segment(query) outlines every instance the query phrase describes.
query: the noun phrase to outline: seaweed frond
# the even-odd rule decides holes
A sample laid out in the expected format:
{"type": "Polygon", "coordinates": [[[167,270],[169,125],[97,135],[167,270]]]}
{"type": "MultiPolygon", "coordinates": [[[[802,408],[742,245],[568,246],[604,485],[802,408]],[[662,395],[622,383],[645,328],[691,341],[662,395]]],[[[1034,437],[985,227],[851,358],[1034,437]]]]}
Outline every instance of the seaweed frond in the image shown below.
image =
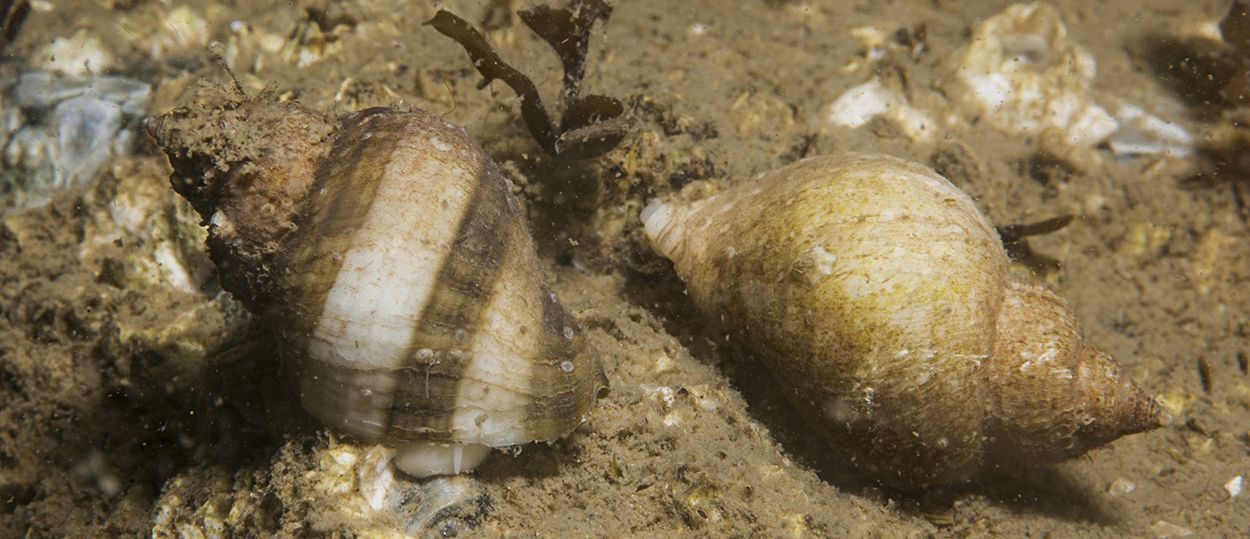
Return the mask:
{"type": "Polygon", "coordinates": [[[624,137],[628,128],[622,103],[614,98],[602,95],[580,95],[591,29],[598,20],[607,19],[613,8],[602,0],[574,0],[562,10],[544,6],[519,11],[518,15],[529,28],[551,46],[561,60],[564,75],[559,124],[553,122],[533,80],[500,58],[482,34],[457,15],[441,10],[427,24],[459,43],[466,51],[474,65],[484,78],[478,85],[480,90],[496,79],[503,81],[519,96],[524,123],[540,146],[551,155],[571,159],[583,159],[601,155],[617,146],[624,137]]]}
{"type": "Polygon", "coordinates": [[[1064,215],[1032,223],[1013,224],[997,227],[997,231],[1003,244],[1017,243],[1028,237],[1052,233],[1062,229],[1073,221],[1074,216],[1070,214],[1064,215]]]}
{"type": "Polygon", "coordinates": [[[1029,237],[1053,233],[1066,227],[1074,220],[1074,215],[1067,214],[1035,222],[1004,225],[996,228],[1001,241],[1010,259],[1024,264],[1037,272],[1053,271],[1059,269],[1059,261],[1034,251],[1025,239],[1029,237]]]}

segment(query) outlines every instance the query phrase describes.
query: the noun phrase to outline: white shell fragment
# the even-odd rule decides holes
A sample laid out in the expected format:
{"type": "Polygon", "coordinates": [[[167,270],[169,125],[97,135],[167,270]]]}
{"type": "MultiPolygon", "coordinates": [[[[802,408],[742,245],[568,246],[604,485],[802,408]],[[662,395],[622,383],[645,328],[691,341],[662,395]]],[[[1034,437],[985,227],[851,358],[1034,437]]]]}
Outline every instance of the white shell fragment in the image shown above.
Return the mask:
{"type": "Polygon", "coordinates": [[[908,102],[907,98],[897,91],[886,88],[878,78],[850,88],[828,106],[828,118],[833,124],[853,128],[863,126],[876,117],[880,116],[888,119],[900,128],[911,141],[922,142],[932,139],[934,121],[923,111],[914,107],[908,102]]]}
{"type": "Polygon", "coordinates": [[[170,7],[168,2],[142,4],[121,14],[113,24],[114,31],[150,59],[155,60],[201,52],[209,43],[211,32],[209,22],[195,10],[188,6],[170,7]]]}
{"type": "MultiPolygon", "coordinates": [[[[822,110],[820,121],[841,127],[860,128],[879,117],[888,121],[914,143],[933,142],[936,132],[974,130],[983,125],[1012,136],[1032,140],[1039,148],[1074,163],[1100,159],[1095,150],[1107,147],[1120,159],[1150,154],[1183,159],[1193,153],[1193,137],[1183,126],[1138,103],[1130,103],[1119,97],[1101,94],[1093,89],[1098,65],[1094,56],[1070,38],[1057,9],[1043,2],[1013,5],[978,25],[954,68],[953,84],[943,92],[916,86],[904,93],[896,83],[876,77],[845,90],[822,110]]],[[[846,72],[856,71],[884,57],[885,35],[879,28],[863,27],[851,33],[869,51],[842,68],[846,72]]],[[[1148,102],[1171,111],[1159,98],[1148,102]]]]}
{"type": "Polygon", "coordinates": [[[1097,145],[1106,141],[1116,156],[1159,155],[1184,158],[1192,152],[1192,136],[1180,125],[1156,116],[1140,106],[1101,96],[1092,90],[1096,72],[1095,57],[1070,38],[1057,10],[1042,1],[1029,4],[1015,4],[979,25],[961,59],[956,76],[964,90],[960,95],[973,114],[999,131],[1016,136],[1037,138],[1044,149],[1078,161],[1097,145]]]}
{"type": "Polygon", "coordinates": [[[175,9],[167,14],[161,27],[146,43],[149,56],[154,59],[158,59],[174,54],[205,47],[208,43],[210,34],[208,22],[188,7],[183,6],[175,9]]]}
{"type": "Polygon", "coordinates": [[[1228,494],[1230,498],[1236,498],[1243,492],[1244,484],[1244,477],[1239,475],[1231,479],[1224,484],[1224,489],[1228,494]]]}
{"type": "Polygon", "coordinates": [[[100,74],[113,65],[114,60],[112,55],[98,38],[88,34],[86,30],[81,30],[71,36],[57,38],[34,54],[32,61],[34,68],[63,75],[77,77],[100,74]]]}
{"type": "Polygon", "coordinates": [[[1158,539],[1185,537],[1192,537],[1195,533],[1192,529],[1164,520],[1158,520],[1151,526],[1150,530],[1154,537],[1158,539]]]}
{"type": "Polygon", "coordinates": [[[1119,496],[1126,495],[1136,491],[1137,487],[1136,483],[1122,477],[1113,481],[1108,487],[1107,492],[1112,495],[1119,496]]]}
{"type": "Polygon", "coordinates": [[[1123,103],[1115,109],[1114,115],[1119,124],[1119,129],[1108,142],[1112,150],[1117,156],[1152,155],[1164,155],[1172,157],[1187,157],[1192,153],[1193,137],[1179,124],[1167,121],[1151,114],[1139,106],[1123,103]]]}
{"type": "Polygon", "coordinates": [[[964,97],[988,124],[1006,133],[1025,136],[1040,136],[1048,132],[1058,135],[1061,141],[1071,146],[1090,147],[1100,142],[1116,130],[1117,124],[1110,114],[1091,99],[1090,90],[1096,71],[1094,56],[1069,38],[1057,11],[1048,4],[1047,3],[1016,4],[978,26],[963,56],[957,75],[968,91],[964,97]]]}

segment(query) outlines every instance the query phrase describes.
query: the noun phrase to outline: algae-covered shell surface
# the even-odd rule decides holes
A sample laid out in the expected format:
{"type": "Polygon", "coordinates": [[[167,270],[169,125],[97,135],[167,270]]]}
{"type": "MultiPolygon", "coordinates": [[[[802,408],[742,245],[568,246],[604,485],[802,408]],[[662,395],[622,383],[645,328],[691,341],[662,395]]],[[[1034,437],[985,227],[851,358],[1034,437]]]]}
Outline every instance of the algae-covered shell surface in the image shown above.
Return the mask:
{"type": "MultiPolygon", "coordinates": [[[[1235,96],[1241,18],[1228,19],[1232,0],[1001,3],[982,0],[920,2],[778,1],[611,2],[610,17],[592,20],[580,85],[565,95],[562,60],[517,11],[548,4],[543,0],[442,2],[480,32],[499,58],[532,80],[557,129],[577,137],[627,125],[619,145],[598,157],[579,160],[549,156],[531,134],[522,100],[500,79],[480,89],[482,60],[429,25],[435,5],[394,0],[263,2],[3,1],[5,31],[0,34],[3,133],[18,136],[0,218],[0,536],[916,536],[1238,536],[1250,526],[1245,484],[1250,424],[1250,225],[1243,105],[1235,96]],[[574,336],[603,370],[610,391],[549,441],[497,448],[473,473],[417,480],[393,466],[398,444],[374,441],[317,419],[301,400],[301,361],[291,346],[309,332],[286,330],[236,284],[252,274],[215,264],[205,246],[214,222],[170,188],[171,161],[140,127],[140,118],[208,107],[202,85],[312,113],[327,123],[302,135],[332,141],[343,117],[375,107],[421,111],[456,127],[497,166],[499,190],[515,201],[515,228],[533,240],[526,280],[546,284],[570,319],[574,336]],[[851,152],[889,155],[950,180],[951,199],[978,211],[946,224],[971,231],[1075,216],[1066,228],[1005,243],[1003,253],[953,260],[934,274],[982,264],[1001,268],[1002,297],[1042,302],[1047,308],[999,315],[1059,341],[1074,334],[1116,360],[1113,368],[1076,370],[1055,355],[1049,340],[971,335],[1024,360],[999,374],[1029,384],[1080,376],[1113,378],[1151,396],[1170,422],[1051,465],[1039,462],[1075,449],[1086,417],[1074,397],[996,398],[919,382],[925,369],[901,370],[908,383],[853,387],[858,377],[824,379],[779,367],[777,350],[818,334],[795,317],[789,341],[745,323],[737,309],[706,309],[707,289],[652,245],[640,214],[653,200],[679,207],[747,191],[767,173],[851,152]],[[955,422],[1008,409],[1071,413],[1061,422],[978,423],[960,447],[983,447],[976,473],[898,484],[881,473],[910,469],[878,451],[837,445],[829,418],[878,419],[886,389],[907,386],[969,401],[965,408],[923,411],[955,422]],[[55,120],[79,110],[117,119],[90,162],[59,170],[31,137],[59,131],[55,120]],[[594,95],[618,99],[627,111],[619,124],[560,123],[562,111],[576,117],[597,102],[594,95]],[[81,96],[17,100],[22,79],[50,90],[91,88],[92,108],[58,107],[81,96]],[[996,73],[1015,86],[997,102],[972,89],[996,73]],[[1048,441],[989,459],[1003,439],[1048,441]],[[842,383],[822,400],[796,398],[842,383]]],[[[843,260],[831,240],[818,251],[802,221],[774,225],[797,249],[785,272],[748,282],[736,268],[714,286],[830,286],[819,278],[843,260]]],[[[201,167],[248,157],[241,166],[212,169],[240,179],[264,165],[245,152],[279,141],[275,110],[268,123],[226,124],[247,145],[205,154],[201,167]]],[[[850,429],[941,444],[934,421],[850,429]]],[[[947,310],[924,311],[955,325],[995,298],[971,293],[947,310]]],[[[738,203],[753,213],[784,212],[786,199],[774,190],[738,203]]],[[[246,217],[280,227],[293,221],[266,218],[289,198],[250,201],[246,217]]],[[[749,241],[744,232],[712,244],[720,251],[749,241]]],[[[531,20],[557,22],[561,0],[531,20]]],[[[897,342],[875,332],[859,345],[897,342]]],[[[412,221],[441,214],[413,206],[412,221]]],[[[926,452],[924,466],[955,463],[926,452]]]]}
{"type": "Polygon", "coordinates": [[[1155,428],[1165,419],[1155,401],[1121,375],[1117,364],[1085,339],[1062,300],[1044,287],[1008,274],[1008,259],[997,234],[966,194],[925,166],[884,155],[850,153],[810,157],[691,203],[652,202],[641,214],[645,232],[659,253],[670,259],[701,311],[716,317],[772,370],[818,435],[826,436],[847,462],[887,485],[915,489],[959,483],[1002,465],[1040,465],[1075,456],[1122,436],[1155,428]]]}

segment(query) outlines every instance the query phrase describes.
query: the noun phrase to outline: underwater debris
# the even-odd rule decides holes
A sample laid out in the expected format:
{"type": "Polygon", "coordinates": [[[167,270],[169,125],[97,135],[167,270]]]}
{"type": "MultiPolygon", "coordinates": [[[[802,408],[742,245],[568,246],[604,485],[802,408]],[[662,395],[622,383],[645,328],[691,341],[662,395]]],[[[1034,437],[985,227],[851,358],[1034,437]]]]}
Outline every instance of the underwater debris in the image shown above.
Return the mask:
{"type": "Polygon", "coordinates": [[[1059,262],[1054,259],[1033,250],[1026,240],[1029,237],[1054,233],[1068,226],[1075,219],[1071,213],[1031,223],[1019,223],[999,226],[995,227],[1002,244],[1010,260],[1022,263],[1036,271],[1052,271],[1059,269],[1059,262]]]}
{"type": "Polygon", "coordinates": [[[1093,151],[1105,143],[1117,158],[1151,155],[1184,157],[1192,153],[1193,139],[1184,128],[1170,119],[1157,116],[1143,107],[1094,90],[1097,61],[1095,56],[1069,36],[1059,11],[1047,3],[1036,2],[1028,4],[1015,4],[977,26],[970,43],[964,50],[957,73],[965,103],[979,117],[998,130],[1011,135],[1037,138],[1040,149],[1074,165],[1096,161],[1099,156],[1093,151]]]}
{"type": "Polygon", "coordinates": [[[597,20],[608,18],[613,8],[602,0],[573,0],[566,8],[556,9],[543,5],[516,12],[522,21],[553,48],[561,60],[564,74],[559,125],[553,122],[532,80],[498,56],[484,36],[463,19],[442,9],[427,24],[461,44],[484,79],[477,87],[484,88],[496,79],[504,81],[520,97],[523,120],[535,139],[546,152],[554,156],[572,159],[584,159],[601,155],[616,147],[624,137],[628,127],[622,103],[614,98],[602,95],[579,95],[585,71],[585,57],[588,51],[589,32],[597,20]]]}
{"type": "Polygon", "coordinates": [[[68,37],[58,37],[35,52],[30,59],[31,66],[38,70],[71,77],[85,77],[103,75],[115,66],[116,60],[114,55],[97,36],[85,29],[81,29],[68,37]]]}
{"type": "Polygon", "coordinates": [[[1153,36],[1147,39],[1145,52],[1157,78],[1183,99],[1195,115],[1215,124],[1203,134],[1196,149],[1203,159],[1198,173],[1188,180],[1192,184],[1210,187],[1227,184],[1238,219],[1250,225],[1250,162],[1250,1],[1234,0],[1218,25],[1219,32],[1204,32],[1200,35],[1171,35],[1153,36]]]}
{"type": "Polygon", "coordinates": [[[380,446],[368,447],[332,440],[325,443],[290,441],[277,451],[275,464],[268,470],[232,475],[219,468],[193,467],[167,480],[147,522],[153,537],[196,537],[269,536],[282,535],[283,522],[298,513],[307,520],[305,533],[312,536],[397,537],[460,537],[477,530],[493,516],[495,502],[479,480],[467,477],[441,477],[417,482],[404,477],[390,463],[391,450],[380,446]],[[317,519],[306,515],[316,510],[317,519]]]}
{"type": "MultiPolygon", "coordinates": [[[[210,36],[209,22],[188,6],[181,6],[161,15],[159,31],[145,31],[140,28],[134,28],[140,35],[146,34],[145,45],[147,55],[153,59],[161,59],[174,54],[180,54],[201,49],[209,44],[210,36]]],[[[134,21],[133,24],[141,21],[134,21]]]]}
{"type": "Polygon", "coordinates": [[[1152,35],[1145,40],[1144,53],[1157,78],[1193,107],[1203,112],[1250,104],[1250,2],[1234,0],[1218,24],[1219,32],[1205,31],[1198,35],[1152,35]]]}
{"type": "Polygon", "coordinates": [[[0,0],[0,17],[2,21],[0,25],[0,53],[15,40],[31,9],[29,2],[25,0],[0,0]]]}
{"type": "Polygon", "coordinates": [[[1221,124],[1215,129],[1202,149],[1204,154],[1215,162],[1215,176],[1229,180],[1238,217],[1250,225],[1250,203],[1247,199],[1246,184],[1247,173],[1250,169],[1250,107],[1250,2],[1234,0],[1225,16],[1219,23],[1224,43],[1232,51],[1223,53],[1225,58],[1230,58],[1234,65],[1231,77],[1220,89],[1220,95],[1230,103],[1238,105],[1236,109],[1223,113],[1221,124]]]}
{"type": "Polygon", "coordinates": [[[1019,242],[1030,236],[1042,235],[1055,232],[1069,225],[1075,217],[1069,214],[1031,223],[1003,225],[996,228],[1003,244],[1010,244],[1019,242]]]}
{"type": "Polygon", "coordinates": [[[1221,32],[1225,43],[1231,47],[1233,52],[1231,56],[1236,65],[1235,69],[1230,80],[1225,84],[1220,93],[1226,100],[1236,104],[1245,104],[1250,102],[1250,3],[1242,0],[1234,0],[1231,4],[1229,10],[1220,23],[1221,32]]]}
{"type": "Polygon", "coordinates": [[[358,22],[353,16],[333,10],[328,5],[325,9],[307,8],[303,17],[285,39],[280,50],[280,55],[288,62],[301,67],[305,67],[340,54],[344,46],[343,37],[355,31],[358,22]]]}
{"type": "Polygon", "coordinates": [[[1044,2],[1014,4],[977,25],[960,53],[948,86],[942,92],[909,83],[904,65],[890,58],[904,54],[913,61],[923,53],[927,30],[921,25],[911,32],[901,28],[890,41],[885,31],[875,27],[855,28],[850,34],[866,48],[841,70],[849,73],[871,68],[869,79],[844,91],[822,110],[829,125],[854,128],[864,127],[881,117],[913,142],[931,142],[937,132],[970,130],[983,125],[1024,140],[1074,171],[1101,160],[1105,149],[1117,159],[1151,156],[1182,158],[1192,154],[1193,138],[1182,125],[1153,111],[1170,109],[1166,102],[1135,103],[1095,89],[1096,57],[1069,35],[1058,9],[1044,2]]]}
{"type": "Polygon", "coordinates": [[[3,162],[0,173],[0,214],[11,208],[19,210],[40,206],[57,190],[87,185],[111,158],[129,153],[133,145],[137,121],[150,99],[150,87],[138,80],[115,76],[63,77],[39,70],[23,74],[14,82],[0,81],[0,87],[11,85],[2,99],[15,105],[0,111],[0,146],[3,162]]]}
{"type": "Polygon", "coordinates": [[[886,87],[880,79],[873,79],[847,90],[826,108],[828,120],[835,125],[855,128],[865,125],[879,116],[889,119],[913,142],[927,142],[932,140],[937,123],[924,111],[913,106],[902,91],[886,87]]]}
{"type": "Polygon", "coordinates": [[[1016,4],[978,25],[970,42],[962,54],[957,76],[965,89],[961,94],[969,106],[990,125],[1007,134],[1040,138],[1052,153],[1069,158],[1079,149],[1092,148],[1116,131],[1117,123],[1105,109],[1095,102],[1091,93],[1096,70],[1096,58],[1069,36],[1058,10],[1046,3],[1037,2],[1029,4],[1016,4]]]}

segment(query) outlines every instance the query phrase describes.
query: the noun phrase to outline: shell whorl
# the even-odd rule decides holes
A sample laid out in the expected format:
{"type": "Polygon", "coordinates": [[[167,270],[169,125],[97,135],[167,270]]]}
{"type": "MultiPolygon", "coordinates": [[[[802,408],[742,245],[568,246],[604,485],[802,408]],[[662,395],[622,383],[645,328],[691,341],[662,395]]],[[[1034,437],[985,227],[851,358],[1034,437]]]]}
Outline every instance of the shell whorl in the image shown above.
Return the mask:
{"type": "Polygon", "coordinates": [[[604,378],[582,339],[580,327],[542,283],[533,244],[508,185],[491,160],[458,129],[427,113],[369,110],[346,119],[310,191],[301,227],[289,246],[282,287],[289,299],[278,316],[290,324],[292,349],[302,352],[301,396],[307,410],[322,421],[367,440],[474,443],[497,447],[562,437],[583,421],[604,378]]]}

